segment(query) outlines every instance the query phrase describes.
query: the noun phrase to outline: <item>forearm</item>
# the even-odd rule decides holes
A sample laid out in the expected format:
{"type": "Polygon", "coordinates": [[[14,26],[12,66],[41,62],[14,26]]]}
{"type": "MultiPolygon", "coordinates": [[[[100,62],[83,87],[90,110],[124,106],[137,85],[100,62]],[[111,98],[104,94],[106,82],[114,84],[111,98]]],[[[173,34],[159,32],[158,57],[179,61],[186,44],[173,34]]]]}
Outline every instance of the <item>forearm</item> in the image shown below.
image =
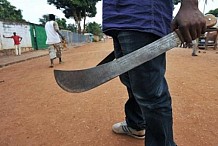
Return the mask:
{"type": "Polygon", "coordinates": [[[56,30],[56,31],[63,40],[64,38],[65,37],[61,34],[59,30],[56,30]]]}
{"type": "Polygon", "coordinates": [[[55,31],[62,37],[63,37],[59,30],[55,31]]]}
{"type": "Polygon", "coordinates": [[[58,23],[56,22],[55,21],[53,25],[55,30],[59,35],[63,40],[64,38],[62,34],[61,34],[59,30],[58,23]]]}

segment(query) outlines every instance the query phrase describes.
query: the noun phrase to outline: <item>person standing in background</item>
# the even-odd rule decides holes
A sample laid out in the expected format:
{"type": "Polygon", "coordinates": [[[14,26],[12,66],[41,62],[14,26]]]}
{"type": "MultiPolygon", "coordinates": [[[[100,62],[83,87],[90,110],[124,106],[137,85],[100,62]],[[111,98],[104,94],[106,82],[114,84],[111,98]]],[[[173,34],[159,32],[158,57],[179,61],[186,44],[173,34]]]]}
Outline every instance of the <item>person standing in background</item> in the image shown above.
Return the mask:
{"type": "Polygon", "coordinates": [[[63,63],[62,62],[62,50],[63,48],[61,39],[64,40],[65,40],[64,36],[60,33],[58,24],[55,20],[55,15],[53,14],[49,14],[49,19],[47,23],[46,21],[45,28],[47,38],[46,40],[46,44],[50,45],[49,46],[48,50],[49,50],[50,61],[51,65],[50,66],[51,68],[54,67],[54,59],[59,58],[59,64],[63,63]]]}
{"type": "Polygon", "coordinates": [[[22,52],[20,47],[20,43],[22,40],[22,36],[21,38],[18,34],[17,36],[15,31],[13,34],[13,36],[7,37],[4,35],[2,36],[5,38],[12,38],[14,42],[15,50],[15,54],[17,55],[21,55],[21,51],[22,52]]]}

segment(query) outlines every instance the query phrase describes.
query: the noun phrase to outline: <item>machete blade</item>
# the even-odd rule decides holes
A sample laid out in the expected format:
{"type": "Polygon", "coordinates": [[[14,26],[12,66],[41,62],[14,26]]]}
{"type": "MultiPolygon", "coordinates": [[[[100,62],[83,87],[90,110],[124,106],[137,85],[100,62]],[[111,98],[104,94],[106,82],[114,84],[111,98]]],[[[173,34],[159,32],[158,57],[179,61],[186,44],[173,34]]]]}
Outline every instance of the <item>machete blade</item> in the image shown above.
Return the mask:
{"type": "Polygon", "coordinates": [[[68,92],[75,93],[77,93],[87,91],[96,87],[122,74],[148,61],[175,47],[177,47],[181,42],[176,32],[173,32],[161,38],[148,45],[145,46],[135,51],[115,60],[98,66],[86,69],[80,70],[73,70],[69,71],[65,70],[54,70],[54,73],[56,81],[61,88],[68,92]]]}
{"type": "Polygon", "coordinates": [[[73,93],[77,93],[86,91],[96,87],[116,77],[117,76],[111,76],[110,73],[112,72],[108,72],[108,67],[112,65],[112,64],[108,63],[110,64],[106,63],[107,64],[100,65],[92,68],[81,70],[63,71],[65,70],[54,70],[54,73],[56,81],[60,87],[66,91],[73,93]],[[96,74],[96,68],[98,72],[101,72],[96,74]],[[97,79],[102,79],[100,80],[95,80],[97,79]]]}

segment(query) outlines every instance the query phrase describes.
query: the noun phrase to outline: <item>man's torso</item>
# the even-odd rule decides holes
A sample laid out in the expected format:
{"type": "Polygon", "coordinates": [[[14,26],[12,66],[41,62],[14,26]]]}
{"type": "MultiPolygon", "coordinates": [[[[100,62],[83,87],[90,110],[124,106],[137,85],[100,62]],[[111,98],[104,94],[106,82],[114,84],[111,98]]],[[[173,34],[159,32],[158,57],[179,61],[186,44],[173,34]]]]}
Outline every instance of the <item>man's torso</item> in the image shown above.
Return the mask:
{"type": "Polygon", "coordinates": [[[145,32],[150,32],[155,34],[159,36],[163,36],[169,33],[170,31],[170,27],[172,18],[173,6],[172,0],[118,0],[103,0],[103,31],[107,33],[108,31],[113,30],[135,30],[145,32]]]}
{"type": "Polygon", "coordinates": [[[46,44],[54,44],[62,42],[61,41],[61,40],[58,33],[56,32],[54,27],[54,23],[57,23],[54,21],[48,21],[45,26],[46,35],[47,37],[46,44]]]}
{"type": "Polygon", "coordinates": [[[19,45],[20,43],[20,36],[16,35],[12,36],[10,37],[12,37],[14,41],[14,45],[19,45]]]}

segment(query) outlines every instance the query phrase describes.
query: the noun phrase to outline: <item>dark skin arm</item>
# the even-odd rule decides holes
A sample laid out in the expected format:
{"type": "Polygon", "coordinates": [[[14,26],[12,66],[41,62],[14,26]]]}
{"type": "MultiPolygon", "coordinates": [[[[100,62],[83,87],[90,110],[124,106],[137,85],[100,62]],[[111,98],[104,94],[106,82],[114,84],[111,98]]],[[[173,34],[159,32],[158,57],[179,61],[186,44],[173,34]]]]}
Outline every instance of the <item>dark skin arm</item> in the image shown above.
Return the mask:
{"type": "MultiPolygon", "coordinates": [[[[19,42],[23,41],[22,40],[22,37],[19,37],[19,42]]],[[[4,35],[2,36],[5,38],[13,38],[11,37],[7,37],[4,35]]]]}
{"type": "Polygon", "coordinates": [[[206,21],[204,16],[200,11],[198,8],[198,0],[182,0],[180,9],[179,10],[177,14],[172,23],[172,26],[173,30],[179,29],[180,32],[184,40],[187,44],[191,44],[192,42],[192,40],[194,40],[200,37],[201,34],[205,33],[206,29],[206,21]]]}
{"type": "Polygon", "coordinates": [[[56,32],[60,35],[62,40],[65,40],[64,35],[63,37],[59,30],[56,30],[56,32]]]}
{"type": "Polygon", "coordinates": [[[57,22],[54,22],[54,25],[53,23],[55,31],[58,33],[62,40],[65,40],[64,36],[60,33],[59,28],[57,22]]]}
{"type": "Polygon", "coordinates": [[[7,36],[3,35],[4,38],[13,38],[11,36],[9,37],[5,37],[7,36]]]}

